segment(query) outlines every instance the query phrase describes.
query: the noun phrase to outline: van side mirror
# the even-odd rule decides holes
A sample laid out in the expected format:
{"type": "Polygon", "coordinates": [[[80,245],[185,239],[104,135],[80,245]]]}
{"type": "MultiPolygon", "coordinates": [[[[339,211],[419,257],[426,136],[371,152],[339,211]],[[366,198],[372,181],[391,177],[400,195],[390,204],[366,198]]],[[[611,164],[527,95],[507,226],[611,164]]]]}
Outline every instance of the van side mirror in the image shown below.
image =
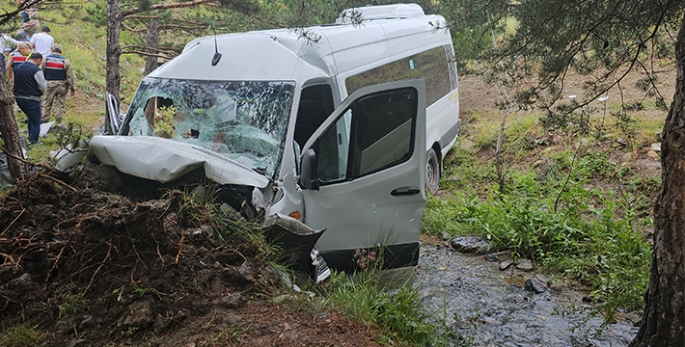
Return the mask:
{"type": "Polygon", "coordinates": [[[301,173],[299,182],[300,186],[304,189],[319,190],[318,167],[317,162],[317,158],[315,150],[311,148],[309,148],[302,157],[301,166],[301,173]]]}

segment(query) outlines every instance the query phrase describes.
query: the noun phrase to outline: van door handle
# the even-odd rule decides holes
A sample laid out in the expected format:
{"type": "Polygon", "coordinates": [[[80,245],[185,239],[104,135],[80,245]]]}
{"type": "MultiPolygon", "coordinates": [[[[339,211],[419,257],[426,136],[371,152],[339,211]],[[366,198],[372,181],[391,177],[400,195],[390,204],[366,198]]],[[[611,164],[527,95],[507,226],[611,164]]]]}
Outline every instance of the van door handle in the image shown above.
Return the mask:
{"type": "Polygon", "coordinates": [[[412,195],[419,194],[421,189],[409,187],[401,187],[403,188],[398,188],[393,190],[391,193],[392,196],[412,195]]]}

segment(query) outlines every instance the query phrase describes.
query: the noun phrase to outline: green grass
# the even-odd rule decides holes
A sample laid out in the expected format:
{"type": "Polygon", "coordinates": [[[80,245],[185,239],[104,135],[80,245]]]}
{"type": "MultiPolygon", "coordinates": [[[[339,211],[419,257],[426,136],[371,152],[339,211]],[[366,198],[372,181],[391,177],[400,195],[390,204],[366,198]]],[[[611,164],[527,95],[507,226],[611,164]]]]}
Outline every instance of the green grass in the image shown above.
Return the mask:
{"type": "Polygon", "coordinates": [[[84,297],[85,293],[69,294],[71,293],[63,293],[60,298],[58,308],[59,312],[58,316],[60,319],[66,316],[75,314],[87,308],[89,300],[84,297]]]}
{"type": "Polygon", "coordinates": [[[25,323],[4,329],[0,335],[0,347],[33,347],[37,345],[41,337],[41,333],[33,327],[31,326],[29,322],[25,322],[25,323]]]}
{"type": "Polygon", "coordinates": [[[355,321],[382,328],[383,332],[382,340],[388,345],[410,346],[439,345],[436,335],[436,327],[428,322],[429,314],[423,310],[420,300],[420,293],[414,290],[409,282],[405,282],[395,287],[389,287],[381,281],[379,271],[372,269],[353,276],[335,272],[332,274],[328,290],[322,297],[309,298],[309,305],[318,309],[335,310],[342,312],[355,321]]]}
{"type": "MultiPolygon", "coordinates": [[[[592,296],[602,302],[598,309],[610,320],[619,309],[638,310],[643,306],[642,297],[647,287],[651,249],[644,237],[647,228],[652,228],[651,211],[654,197],[660,188],[660,179],[640,176],[634,164],[614,162],[601,144],[589,140],[576,152],[576,148],[560,146],[539,150],[520,147],[521,138],[533,139],[542,135],[532,118],[513,119],[505,132],[505,149],[515,149],[504,152],[506,194],[500,194],[494,160],[478,160],[477,150],[469,151],[456,147],[445,160],[445,169],[441,185],[444,194],[441,198],[429,197],[422,222],[423,231],[428,234],[446,232],[451,235],[479,234],[485,236],[498,250],[508,250],[516,257],[530,258],[550,271],[586,285],[592,296]],[[526,163],[516,166],[510,163],[527,159],[526,163]]],[[[639,134],[656,127],[653,123],[637,124],[639,134]]],[[[493,132],[493,126],[475,127],[475,131],[493,132]]]]}

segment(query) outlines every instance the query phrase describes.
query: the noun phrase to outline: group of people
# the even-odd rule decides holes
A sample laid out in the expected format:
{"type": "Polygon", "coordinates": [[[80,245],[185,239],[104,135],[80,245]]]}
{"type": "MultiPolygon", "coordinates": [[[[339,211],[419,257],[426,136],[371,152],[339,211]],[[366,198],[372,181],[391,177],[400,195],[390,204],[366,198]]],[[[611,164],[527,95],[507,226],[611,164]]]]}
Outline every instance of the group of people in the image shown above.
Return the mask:
{"type": "Polygon", "coordinates": [[[29,41],[18,41],[4,34],[0,43],[3,51],[7,42],[17,45],[16,49],[9,54],[9,59],[5,62],[4,54],[0,54],[3,67],[2,71],[8,78],[9,82],[13,87],[13,92],[17,106],[27,115],[28,133],[28,138],[31,145],[39,141],[40,124],[50,121],[53,104],[55,108],[55,121],[58,125],[62,121],[68,91],[72,97],[75,93],[73,70],[69,61],[62,54],[62,46],[55,43],[50,33],[50,27],[44,26],[41,32],[32,35],[29,41]]]}

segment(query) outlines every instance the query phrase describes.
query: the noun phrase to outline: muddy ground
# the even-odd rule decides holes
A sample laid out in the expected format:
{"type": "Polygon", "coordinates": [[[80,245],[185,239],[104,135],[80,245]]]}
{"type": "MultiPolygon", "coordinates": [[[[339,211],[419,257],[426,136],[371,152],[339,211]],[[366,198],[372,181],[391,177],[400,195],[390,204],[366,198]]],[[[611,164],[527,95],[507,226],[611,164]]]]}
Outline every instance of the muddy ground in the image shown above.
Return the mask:
{"type": "MultiPolygon", "coordinates": [[[[298,310],[294,297],[287,297],[278,305],[271,299],[288,292],[275,269],[266,265],[269,260],[259,248],[261,244],[247,241],[235,234],[224,235],[228,242],[217,241],[213,234],[218,232],[210,220],[200,220],[202,213],[187,206],[177,213],[184,202],[183,193],[173,190],[162,199],[144,200],[88,187],[85,180],[68,181],[66,177],[37,174],[18,183],[0,202],[0,320],[5,329],[23,324],[40,332],[40,346],[120,346],[124,345],[175,346],[377,346],[378,333],[333,312],[310,313],[298,310]]],[[[6,334],[0,345],[11,345],[6,334]]]]}

